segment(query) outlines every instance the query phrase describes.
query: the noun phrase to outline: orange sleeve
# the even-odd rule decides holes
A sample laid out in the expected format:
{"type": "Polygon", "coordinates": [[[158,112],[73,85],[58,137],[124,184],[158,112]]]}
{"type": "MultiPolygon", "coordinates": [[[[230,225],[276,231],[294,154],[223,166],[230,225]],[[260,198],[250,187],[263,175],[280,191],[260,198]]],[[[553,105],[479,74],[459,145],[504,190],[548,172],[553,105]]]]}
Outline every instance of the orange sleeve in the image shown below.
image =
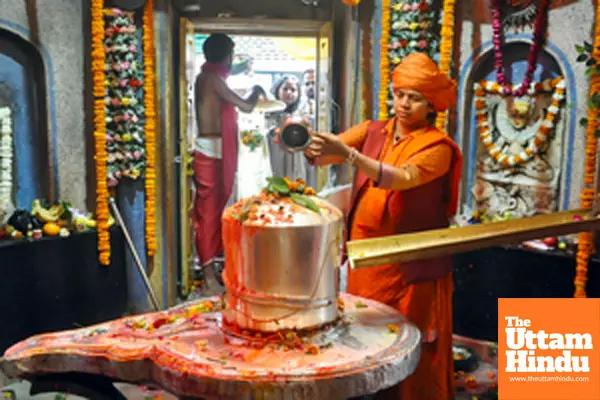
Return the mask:
{"type": "MultiPolygon", "coordinates": [[[[354,126],[338,135],[343,143],[360,151],[366,139],[369,125],[371,121],[366,121],[362,123],[354,126]]],[[[320,157],[314,160],[314,165],[323,166],[321,165],[339,164],[344,162],[343,158],[336,156],[323,156],[325,157],[320,157]]]]}
{"type": "Polygon", "coordinates": [[[395,176],[389,188],[393,190],[407,190],[430,182],[448,173],[450,169],[453,155],[453,149],[447,144],[441,143],[418,153],[409,159],[406,163],[396,166],[402,172],[401,176],[395,176]]]}

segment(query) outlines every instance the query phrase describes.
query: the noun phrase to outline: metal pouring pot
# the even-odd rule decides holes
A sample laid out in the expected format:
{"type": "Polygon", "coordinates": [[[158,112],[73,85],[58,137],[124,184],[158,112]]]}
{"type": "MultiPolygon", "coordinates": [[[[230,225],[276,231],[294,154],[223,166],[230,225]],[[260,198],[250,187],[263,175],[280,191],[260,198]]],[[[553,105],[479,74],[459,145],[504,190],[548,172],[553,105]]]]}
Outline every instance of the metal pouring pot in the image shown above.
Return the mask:
{"type": "Polygon", "coordinates": [[[295,116],[288,119],[280,129],[279,138],[279,142],[282,147],[289,152],[293,153],[305,150],[310,145],[311,141],[310,124],[308,120],[300,116],[295,116]]]}

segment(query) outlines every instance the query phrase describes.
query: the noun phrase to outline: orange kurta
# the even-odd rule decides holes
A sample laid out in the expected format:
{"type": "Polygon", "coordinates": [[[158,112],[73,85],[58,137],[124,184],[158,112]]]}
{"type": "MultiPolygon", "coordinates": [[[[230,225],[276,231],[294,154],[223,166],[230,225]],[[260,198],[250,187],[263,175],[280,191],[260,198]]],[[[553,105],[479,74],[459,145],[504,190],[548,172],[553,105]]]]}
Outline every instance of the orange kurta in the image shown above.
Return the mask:
{"type": "MultiPolygon", "coordinates": [[[[421,360],[415,373],[399,385],[378,394],[376,399],[429,400],[445,400],[453,398],[454,380],[452,349],[452,278],[451,273],[440,279],[415,282],[404,272],[401,263],[349,271],[348,292],[359,296],[376,300],[396,308],[421,330],[423,337],[421,360]]],[[[458,188],[456,167],[460,168],[460,153],[450,139],[440,141],[417,152],[413,150],[440,133],[434,127],[414,131],[395,145],[393,143],[394,121],[390,120],[380,133],[369,133],[387,135],[379,160],[404,170],[403,178],[392,183],[391,188],[379,188],[369,180],[359,193],[351,213],[349,239],[354,240],[397,234],[396,218],[388,212],[390,191],[407,191],[429,183],[444,176],[450,176],[450,186],[455,192],[458,188]]],[[[343,142],[360,151],[367,137],[370,122],[366,122],[348,130],[340,135],[343,142]]],[[[336,163],[342,160],[331,157],[325,157],[318,160],[318,164],[336,163]]],[[[456,192],[449,197],[453,199],[449,208],[455,208],[456,192]]]]}

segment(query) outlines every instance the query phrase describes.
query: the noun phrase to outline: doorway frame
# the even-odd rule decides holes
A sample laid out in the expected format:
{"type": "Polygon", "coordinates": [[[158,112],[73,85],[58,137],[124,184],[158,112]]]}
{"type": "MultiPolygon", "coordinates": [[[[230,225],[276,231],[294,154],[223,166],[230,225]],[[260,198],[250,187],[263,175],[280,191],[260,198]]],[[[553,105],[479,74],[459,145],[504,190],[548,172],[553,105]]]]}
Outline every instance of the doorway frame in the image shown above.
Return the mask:
{"type": "MultiPolygon", "coordinates": [[[[316,39],[316,54],[315,67],[316,71],[323,65],[319,48],[321,42],[324,38],[324,31],[329,44],[328,48],[327,89],[326,97],[331,99],[332,93],[333,39],[333,22],[317,20],[236,18],[187,18],[183,17],[179,19],[179,27],[191,24],[194,28],[194,33],[223,33],[238,36],[312,37],[316,39]]],[[[188,294],[192,283],[190,278],[195,258],[195,246],[193,242],[193,224],[189,224],[190,228],[186,232],[182,228],[178,233],[179,238],[178,255],[179,265],[177,278],[178,286],[178,295],[182,297],[188,294]]],[[[178,169],[175,175],[183,180],[181,170],[189,170],[190,157],[185,157],[190,149],[181,148],[181,143],[188,143],[180,139],[188,135],[186,121],[180,121],[177,144],[180,163],[176,164],[178,169]]],[[[182,220],[185,216],[190,217],[187,199],[188,193],[183,193],[189,185],[179,185],[176,194],[176,201],[180,210],[176,215],[177,220],[175,226],[182,226],[182,220]]],[[[184,100],[189,83],[184,72],[181,67],[179,79],[180,102],[184,100]]],[[[185,65],[185,49],[180,48],[178,52],[180,66],[185,65]]],[[[321,182],[327,177],[327,170],[321,167],[317,172],[321,182]]],[[[319,88],[319,77],[324,75],[317,72],[317,88],[319,88]]],[[[186,113],[187,109],[180,112],[180,117],[186,113]]],[[[315,119],[319,118],[318,106],[315,119]]],[[[186,107],[186,103],[181,103],[179,107],[186,107]]],[[[331,127],[331,117],[328,122],[331,127]]]]}

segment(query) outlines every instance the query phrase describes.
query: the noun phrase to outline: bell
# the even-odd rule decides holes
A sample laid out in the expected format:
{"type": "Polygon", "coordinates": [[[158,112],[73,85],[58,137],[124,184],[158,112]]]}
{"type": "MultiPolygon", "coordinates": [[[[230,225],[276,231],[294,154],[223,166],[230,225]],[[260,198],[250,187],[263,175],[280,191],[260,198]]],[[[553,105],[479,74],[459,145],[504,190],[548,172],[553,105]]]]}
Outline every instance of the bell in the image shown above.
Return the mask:
{"type": "Polygon", "coordinates": [[[299,117],[294,117],[286,122],[280,131],[279,141],[281,146],[290,152],[295,152],[302,151],[310,145],[311,141],[311,136],[308,122],[299,117]]]}

